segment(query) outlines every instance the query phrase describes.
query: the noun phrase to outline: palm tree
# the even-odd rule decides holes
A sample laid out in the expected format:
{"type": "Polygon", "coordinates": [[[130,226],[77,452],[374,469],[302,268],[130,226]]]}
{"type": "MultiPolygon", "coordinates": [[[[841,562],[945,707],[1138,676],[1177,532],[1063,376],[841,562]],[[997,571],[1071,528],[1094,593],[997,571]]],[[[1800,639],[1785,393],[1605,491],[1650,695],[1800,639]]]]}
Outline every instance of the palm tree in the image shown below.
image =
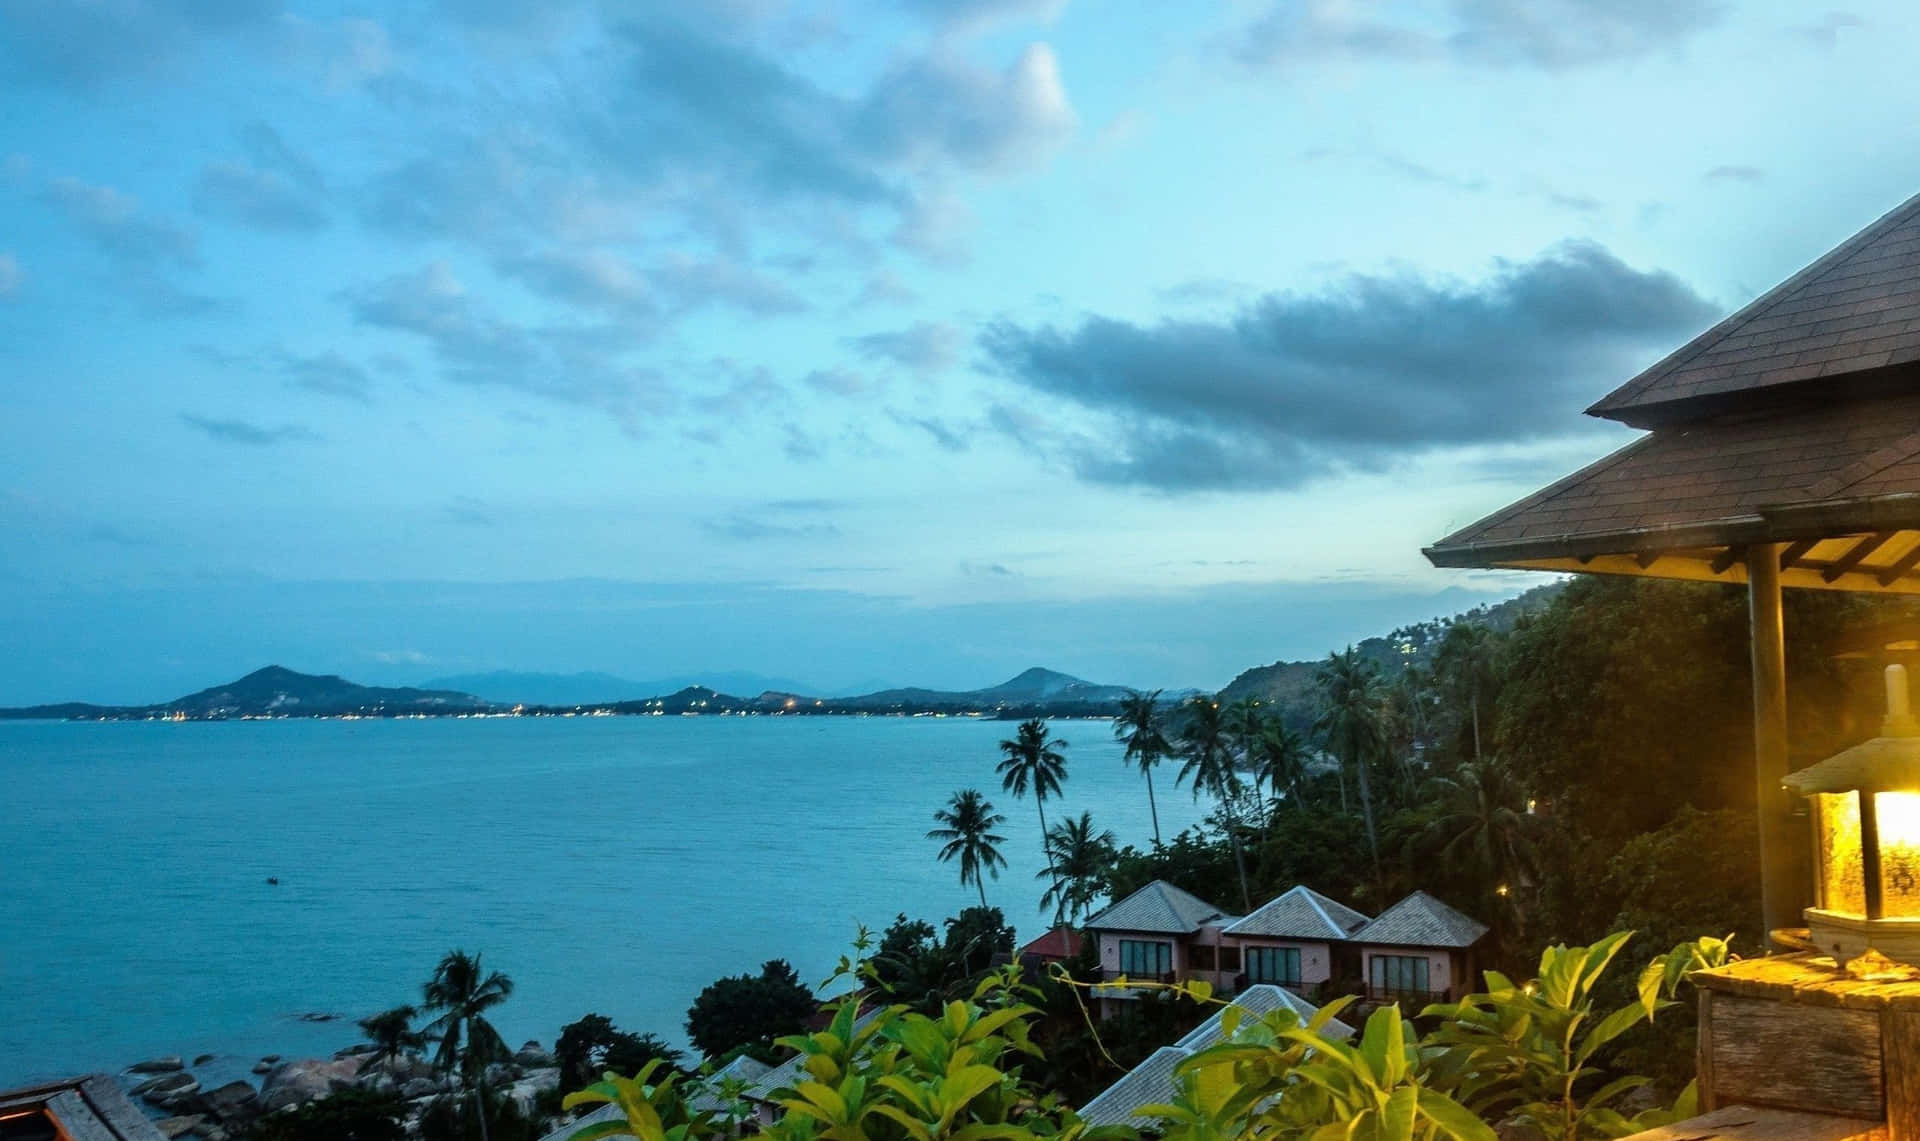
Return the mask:
{"type": "Polygon", "coordinates": [[[1370,851],[1377,875],[1379,868],[1378,838],[1368,770],[1384,742],[1377,696],[1377,674],[1371,663],[1361,658],[1350,645],[1343,653],[1333,654],[1318,668],[1315,679],[1322,692],[1324,704],[1315,725],[1344,769],[1351,768],[1356,774],[1370,851]]]}
{"type": "Polygon", "coordinates": [[[961,885],[972,883],[979,889],[982,909],[987,906],[982,871],[997,879],[999,870],[1007,865],[997,847],[1006,838],[991,831],[1006,821],[977,790],[969,788],[954,793],[948,806],[935,812],[934,817],[941,827],[928,831],[927,838],[946,842],[937,857],[942,863],[958,859],[961,885]]]}
{"type": "Polygon", "coordinates": [[[1220,804],[1233,850],[1245,910],[1251,911],[1250,895],[1233,801],[1239,790],[1227,723],[1218,703],[1208,695],[1197,695],[1183,705],[1186,720],[1181,730],[1183,764],[1176,783],[1190,783],[1196,800],[1203,791],[1213,794],[1220,804]]]}
{"type": "Polygon", "coordinates": [[[1302,737],[1284,724],[1278,716],[1265,720],[1256,747],[1255,771],[1266,783],[1271,796],[1283,795],[1296,803],[1304,794],[1306,779],[1307,745],[1302,737]]]}
{"type": "MultiPolygon", "coordinates": [[[[1050,863],[1057,874],[1040,901],[1043,908],[1051,904],[1055,907],[1054,924],[1058,926],[1069,919],[1090,912],[1092,903],[1099,898],[1114,859],[1115,835],[1110,829],[1094,833],[1090,813],[1084,812],[1076,819],[1071,817],[1047,834],[1050,863]]],[[[1048,873],[1043,871],[1035,878],[1044,878],[1048,873]]]]}
{"type": "Polygon", "coordinates": [[[441,961],[424,987],[424,1009],[441,1013],[424,1031],[438,1038],[437,1066],[474,1079],[481,1139],[486,1140],[485,1070],[488,1063],[512,1056],[504,1040],[485,1017],[485,1012],[506,1001],[513,989],[511,978],[499,972],[483,973],[481,956],[453,949],[441,961]]]}
{"type": "MultiPolygon", "coordinates": [[[[1044,852],[1046,848],[1047,825],[1044,810],[1044,799],[1058,794],[1066,777],[1064,749],[1069,745],[1066,740],[1049,740],[1049,731],[1043,720],[1035,718],[1020,723],[1015,739],[1001,741],[999,746],[1004,756],[995,771],[1002,776],[1003,788],[1018,798],[1024,797],[1029,787],[1033,790],[1041,824],[1044,852]]],[[[1048,871],[1052,872],[1051,854],[1048,850],[1048,871]]]]}
{"type": "Polygon", "coordinates": [[[429,1038],[426,1034],[413,1030],[411,1024],[418,1012],[412,1005],[403,1005],[360,1019],[357,1023],[367,1040],[377,1047],[368,1062],[369,1067],[385,1064],[390,1071],[398,1061],[424,1045],[429,1038]]]}
{"type": "Polygon", "coordinates": [[[1433,668],[1436,678],[1456,701],[1465,703],[1469,712],[1475,761],[1483,760],[1482,737],[1479,712],[1482,698],[1491,694],[1495,684],[1494,676],[1496,645],[1488,626],[1474,622],[1455,621],[1449,625],[1435,652],[1433,668]]]}
{"type": "Polygon", "coordinates": [[[1512,900],[1516,888],[1531,882],[1537,866],[1534,832],[1535,819],[1525,812],[1526,797],[1503,765],[1491,759],[1462,764],[1452,776],[1442,781],[1441,813],[1425,827],[1422,837],[1427,847],[1452,871],[1459,872],[1497,899],[1512,900]]]}
{"type": "Polygon", "coordinates": [[[1152,777],[1152,770],[1173,750],[1166,737],[1158,706],[1161,690],[1157,689],[1147,693],[1130,690],[1122,698],[1120,712],[1113,722],[1114,737],[1126,743],[1124,759],[1138,768],[1146,779],[1156,848],[1162,844],[1152,777]]]}
{"type": "Polygon", "coordinates": [[[1260,702],[1252,697],[1244,697],[1228,706],[1222,711],[1227,728],[1232,738],[1236,759],[1236,767],[1246,769],[1254,781],[1255,791],[1260,792],[1260,773],[1256,764],[1255,747],[1266,720],[1260,710],[1260,702]]]}

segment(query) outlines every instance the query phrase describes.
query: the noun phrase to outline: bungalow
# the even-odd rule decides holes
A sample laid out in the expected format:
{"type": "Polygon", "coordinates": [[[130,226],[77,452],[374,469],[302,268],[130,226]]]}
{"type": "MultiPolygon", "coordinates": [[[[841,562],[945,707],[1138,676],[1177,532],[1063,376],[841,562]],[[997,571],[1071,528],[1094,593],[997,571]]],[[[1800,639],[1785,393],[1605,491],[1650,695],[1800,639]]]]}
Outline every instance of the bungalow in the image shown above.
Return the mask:
{"type": "Polygon", "coordinates": [[[1302,994],[1317,994],[1337,978],[1350,977],[1360,970],[1359,958],[1353,955],[1349,941],[1370,921],[1368,916],[1300,884],[1222,930],[1224,935],[1238,944],[1240,968],[1247,983],[1272,983],[1302,994]]]}
{"type": "Polygon", "coordinates": [[[1051,930],[1028,943],[1016,952],[1017,959],[1029,973],[1043,974],[1048,964],[1070,961],[1079,957],[1083,951],[1084,941],[1081,933],[1068,926],[1061,926],[1051,930]]]}
{"type": "MultiPolygon", "coordinates": [[[[1238,920],[1222,909],[1168,883],[1155,880],[1087,920],[1087,936],[1098,948],[1101,978],[1167,982],[1203,979],[1226,993],[1231,991],[1241,971],[1239,946],[1224,939],[1224,929],[1238,920]]],[[[1118,1012],[1120,1004],[1137,1000],[1142,991],[1118,986],[1100,986],[1095,991],[1103,1018],[1118,1012]]]]}
{"type": "MultiPolygon", "coordinates": [[[[1176,1094],[1174,1070],[1182,1060],[1224,1039],[1222,1020],[1226,1010],[1235,1007],[1256,1018],[1283,1007],[1293,1010],[1303,1023],[1313,1017],[1317,1008],[1292,992],[1273,985],[1253,985],[1173,1045],[1159,1049],[1079,1109],[1079,1116],[1091,1126],[1127,1125],[1136,1129],[1148,1124],[1136,1118],[1142,1106],[1170,1103],[1176,1094]]],[[[1323,1030],[1329,1036],[1345,1040],[1353,1036],[1353,1028],[1333,1018],[1323,1030]]]]}
{"type": "Polygon", "coordinates": [[[1367,999],[1378,1003],[1403,999],[1422,1001],[1459,1001],[1478,981],[1473,948],[1490,930],[1486,925],[1465,915],[1421,890],[1401,899],[1350,937],[1359,946],[1367,999]]]}
{"type": "Polygon", "coordinates": [[[0,1141],[65,1141],[70,1138],[91,1141],[163,1141],[164,1135],[126,1096],[112,1077],[101,1073],[43,1085],[0,1092],[0,1141]]]}

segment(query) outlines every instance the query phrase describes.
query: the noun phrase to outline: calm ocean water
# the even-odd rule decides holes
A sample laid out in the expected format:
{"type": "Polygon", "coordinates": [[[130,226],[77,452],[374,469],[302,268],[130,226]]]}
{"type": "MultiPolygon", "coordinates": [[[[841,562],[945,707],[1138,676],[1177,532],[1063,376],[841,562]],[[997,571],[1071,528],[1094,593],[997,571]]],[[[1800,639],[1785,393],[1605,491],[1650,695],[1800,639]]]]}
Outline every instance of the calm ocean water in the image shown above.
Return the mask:
{"type": "MultiPolygon", "coordinates": [[[[610,719],[119,724],[0,723],[0,1084],[119,1067],[151,1054],[219,1055],[202,1077],[241,1073],[262,1053],[325,1054],[356,1039],[352,1022],[301,1023],[303,1011],[359,1016],[417,998],[432,965],[451,947],[478,951],[517,982],[496,1023],[510,1042],[553,1041],[559,1027],[589,1011],[682,1042],[684,1010],[706,982],[785,956],[811,981],[821,979],[863,923],[880,930],[901,910],[936,922],[976,899],[923,834],[952,790],[977,785],[1006,813],[1010,868],[987,891],[1027,938],[1043,930],[1035,806],[1000,793],[992,770],[1012,723],[925,719],[615,718],[610,719]]],[[[1102,722],[1060,722],[1053,729],[1071,742],[1066,797],[1048,805],[1050,822],[1085,809],[1127,843],[1151,838],[1145,791],[1102,722]]],[[[1162,828],[1169,835],[1203,814],[1163,768],[1158,785],[1162,828]]]]}

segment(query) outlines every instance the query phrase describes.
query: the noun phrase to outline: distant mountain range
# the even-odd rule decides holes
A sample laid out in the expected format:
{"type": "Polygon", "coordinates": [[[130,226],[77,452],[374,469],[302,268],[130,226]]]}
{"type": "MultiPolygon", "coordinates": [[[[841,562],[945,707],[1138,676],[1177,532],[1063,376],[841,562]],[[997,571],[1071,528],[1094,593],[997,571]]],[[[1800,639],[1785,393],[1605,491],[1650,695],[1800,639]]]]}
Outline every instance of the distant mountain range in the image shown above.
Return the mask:
{"type": "Polygon", "coordinates": [[[490,704],[475,696],[459,692],[406,687],[396,688],[362,686],[331,675],[308,675],[278,666],[265,667],[229,684],[205,689],[168,702],[146,706],[99,706],[80,702],[0,710],[0,718],[121,719],[225,719],[246,717],[363,715],[374,716],[442,715],[486,710],[490,704]]]}
{"type": "Polygon", "coordinates": [[[435,678],[422,683],[424,688],[456,691],[471,694],[494,703],[565,706],[620,702],[640,696],[668,694],[692,687],[703,687],[724,693],[756,694],[768,691],[792,692],[817,692],[814,688],[795,680],[741,671],[726,671],[642,681],[629,680],[603,672],[584,672],[567,674],[500,670],[435,678]]]}
{"type": "MultiPolygon", "coordinates": [[[[1114,712],[1126,688],[1091,683],[1056,671],[1034,668],[998,685],[967,691],[902,688],[849,697],[829,697],[771,688],[747,698],[698,684],[655,696],[580,702],[497,701],[451,688],[365,687],[334,676],[309,675],[272,665],[231,683],[154,705],[113,707],[76,702],[0,710],[0,719],[141,720],[212,720],[273,717],[359,716],[380,717],[492,714],[568,715],[759,714],[929,714],[1015,716],[1107,716],[1114,712]]],[[[577,686],[579,677],[610,679],[592,684],[624,684],[609,675],[576,675],[558,680],[577,686]]],[[[546,675],[480,675],[509,679],[546,675]]]]}

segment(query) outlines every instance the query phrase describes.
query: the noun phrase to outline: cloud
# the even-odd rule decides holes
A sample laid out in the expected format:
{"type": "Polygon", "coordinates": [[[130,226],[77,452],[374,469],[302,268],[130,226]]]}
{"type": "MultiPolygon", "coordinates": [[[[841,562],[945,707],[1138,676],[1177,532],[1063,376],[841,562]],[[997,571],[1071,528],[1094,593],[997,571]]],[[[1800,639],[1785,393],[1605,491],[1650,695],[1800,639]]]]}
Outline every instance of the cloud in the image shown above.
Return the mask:
{"type": "Polygon", "coordinates": [[[619,314],[630,319],[636,317],[650,318],[657,312],[646,280],[626,260],[600,249],[570,250],[558,248],[497,258],[494,268],[545,297],[569,304],[619,314]]]}
{"type": "Polygon", "coordinates": [[[365,369],[332,349],[313,356],[284,355],[280,364],[290,386],[312,392],[364,402],[370,401],[372,380],[365,369]]]}
{"type": "Polygon", "coordinates": [[[880,306],[905,306],[917,303],[920,299],[918,294],[909,287],[895,274],[883,269],[870,277],[852,303],[853,308],[862,308],[880,306]]]}
{"type": "Polygon", "coordinates": [[[492,527],[497,525],[497,520],[493,513],[483,501],[475,497],[467,495],[459,495],[445,509],[445,515],[451,521],[459,525],[471,527],[492,527]]]}
{"type": "Polygon", "coordinates": [[[944,158],[973,171],[1005,171],[1034,165],[1070,136],[1078,123],[1060,75],[1058,59],[1047,44],[1030,44],[1006,69],[996,72],[939,54],[901,64],[881,78],[857,110],[852,129],[865,147],[889,160],[923,161],[944,158]]]}
{"type": "Polygon", "coordinates": [[[203,214],[263,230],[310,231],[325,227],[328,221],[325,211],[281,174],[230,161],[215,161],[204,165],[195,187],[194,207],[203,214]]]}
{"type": "Polygon", "coordinates": [[[1396,61],[1442,61],[1477,67],[1525,67],[1557,71],[1647,55],[1674,47],[1718,22],[1724,10],[1712,0],[1447,0],[1434,9],[1353,4],[1345,0],[1274,0],[1267,11],[1239,33],[1234,51],[1244,63],[1258,67],[1313,63],[1332,58],[1396,61]],[[1414,14],[1403,23],[1384,16],[1389,11],[1414,14]]]}
{"type": "Polygon", "coordinates": [[[1710,182],[1724,182],[1759,183],[1765,179],[1765,171],[1759,167],[1748,165],[1721,165],[1708,170],[1703,176],[1704,180],[1710,182]]]}
{"type": "Polygon", "coordinates": [[[354,318],[361,323],[418,337],[433,350],[445,378],[456,383],[513,390],[541,398],[599,409],[613,416],[631,433],[639,433],[649,419],[670,409],[676,396],[655,371],[632,364],[629,353],[637,341],[633,332],[619,325],[528,327],[502,320],[473,298],[446,264],[435,262],[414,273],[398,274],[342,294],[354,318]]]}
{"type": "Polygon", "coordinates": [[[209,418],[183,412],[180,417],[184,423],[219,442],[251,446],[267,446],[284,442],[317,440],[317,436],[304,427],[288,424],[275,427],[265,426],[242,420],[209,418]]]}
{"type": "Polygon", "coordinates": [[[1094,315],[1070,330],[998,322],[983,334],[981,346],[997,371],[1026,389],[1062,400],[1087,416],[1072,424],[1027,408],[1002,405],[989,418],[999,431],[1064,462],[1084,480],[1175,490],[1290,487],[1337,469],[1381,467],[1407,451],[1560,435],[1576,428],[1579,405],[1706,325],[1720,310],[1670,274],[1634,270],[1594,243],[1567,243],[1526,262],[1499,262],[1488,279],[1470,284],[1409,276],[1357,276],[1327,294],[1266,294],[1223,321],[1172,320],[1146,326],[1094,315]]]}
{"type": "Polygon", "coordinates": [[[785,540],[834,537],[840,534],[839,528],[829,523],[816,522],[798,523],[774,522],[751,516],[734,514],[718,518],[703,520],[700,526],[709,533],[722,538],[743,541],[785,540]]]}
{"type": "Polygon", "coordinates": [[[860,395],[868,391],[872,386],[865,376],[855,371],[840,367],[812,370],[802,378],[802,383],[817,390],[838,396],[849,397],[860,395]]]}
{"type": "Polygon", "coordinates": [[[962,341],[960,332],[951,325],[937,322],[921,321],[907,328],[846,338],[845,343],[868,361],[898,366],[924,376],[948,370],[957,360],[962,341]]]}
{"type": "Polygon", "coordinates": [[[8,298],[17,293],[25,280],[25,273],[15,255],[9,252],[0,252],[0,299],[8,298]]]}
{"type": "Polygon", "coordinates": [[[896,424],[926,432],[942,449],[955,453],[967,451],[971,445],[968,432],[964,429],[951,426],[938,418],[917,416],[891,409],[886,413],[896,424]]]}
{"type": "Polygon", "coordinates": [[[1790,30],[1795,34],[1822,48],[1830,50],[1836,46],[1840,31],[1847,29],[1857,29],[1865,26],[1865,21],[1857,14],[1841,10],[1828,10],[1813,24],[1795,26],[1790,30]]]}
{"type": "Polygon", "coordinates": [[[904,0],[903,7],[932,21],[944,32],[974,32],[1003,23],[1019,21],[1052,22],[1066,8],[1066,0],[904,0]]]}
{"type": "Polygon", "coordinates": [[[111,3],[85,2],[18,3],[0,7],[0,72],[22,81],[49,86],[86,89],[118,78],[149,73],[169,67],[217,37],[268,27],[278,18],[279,5],[269,0],[119,0],[111,3]]]}
{"type": "Polygon", "coordinates": [[[74,227],[87,236],[102,252],[124,263],[150,266],[162,263],[190,266],[198,263],[196,238],[192,231],[168,221],[147,216],[136,198],[108,186],[90,184],[66,175],[50,179],[41,197],[60,211],[74,227]]]}
{"type": "Polygon", "coordinates": [[[677,255],[650,272],[650,278],[662,293],[676,301],[684,311],[716,305],[730,306],[758,316],[772,316],[803,312],[812,307],[807,301],[782,282],[749,266],[723,258],[697,259],[677,255]]]}

